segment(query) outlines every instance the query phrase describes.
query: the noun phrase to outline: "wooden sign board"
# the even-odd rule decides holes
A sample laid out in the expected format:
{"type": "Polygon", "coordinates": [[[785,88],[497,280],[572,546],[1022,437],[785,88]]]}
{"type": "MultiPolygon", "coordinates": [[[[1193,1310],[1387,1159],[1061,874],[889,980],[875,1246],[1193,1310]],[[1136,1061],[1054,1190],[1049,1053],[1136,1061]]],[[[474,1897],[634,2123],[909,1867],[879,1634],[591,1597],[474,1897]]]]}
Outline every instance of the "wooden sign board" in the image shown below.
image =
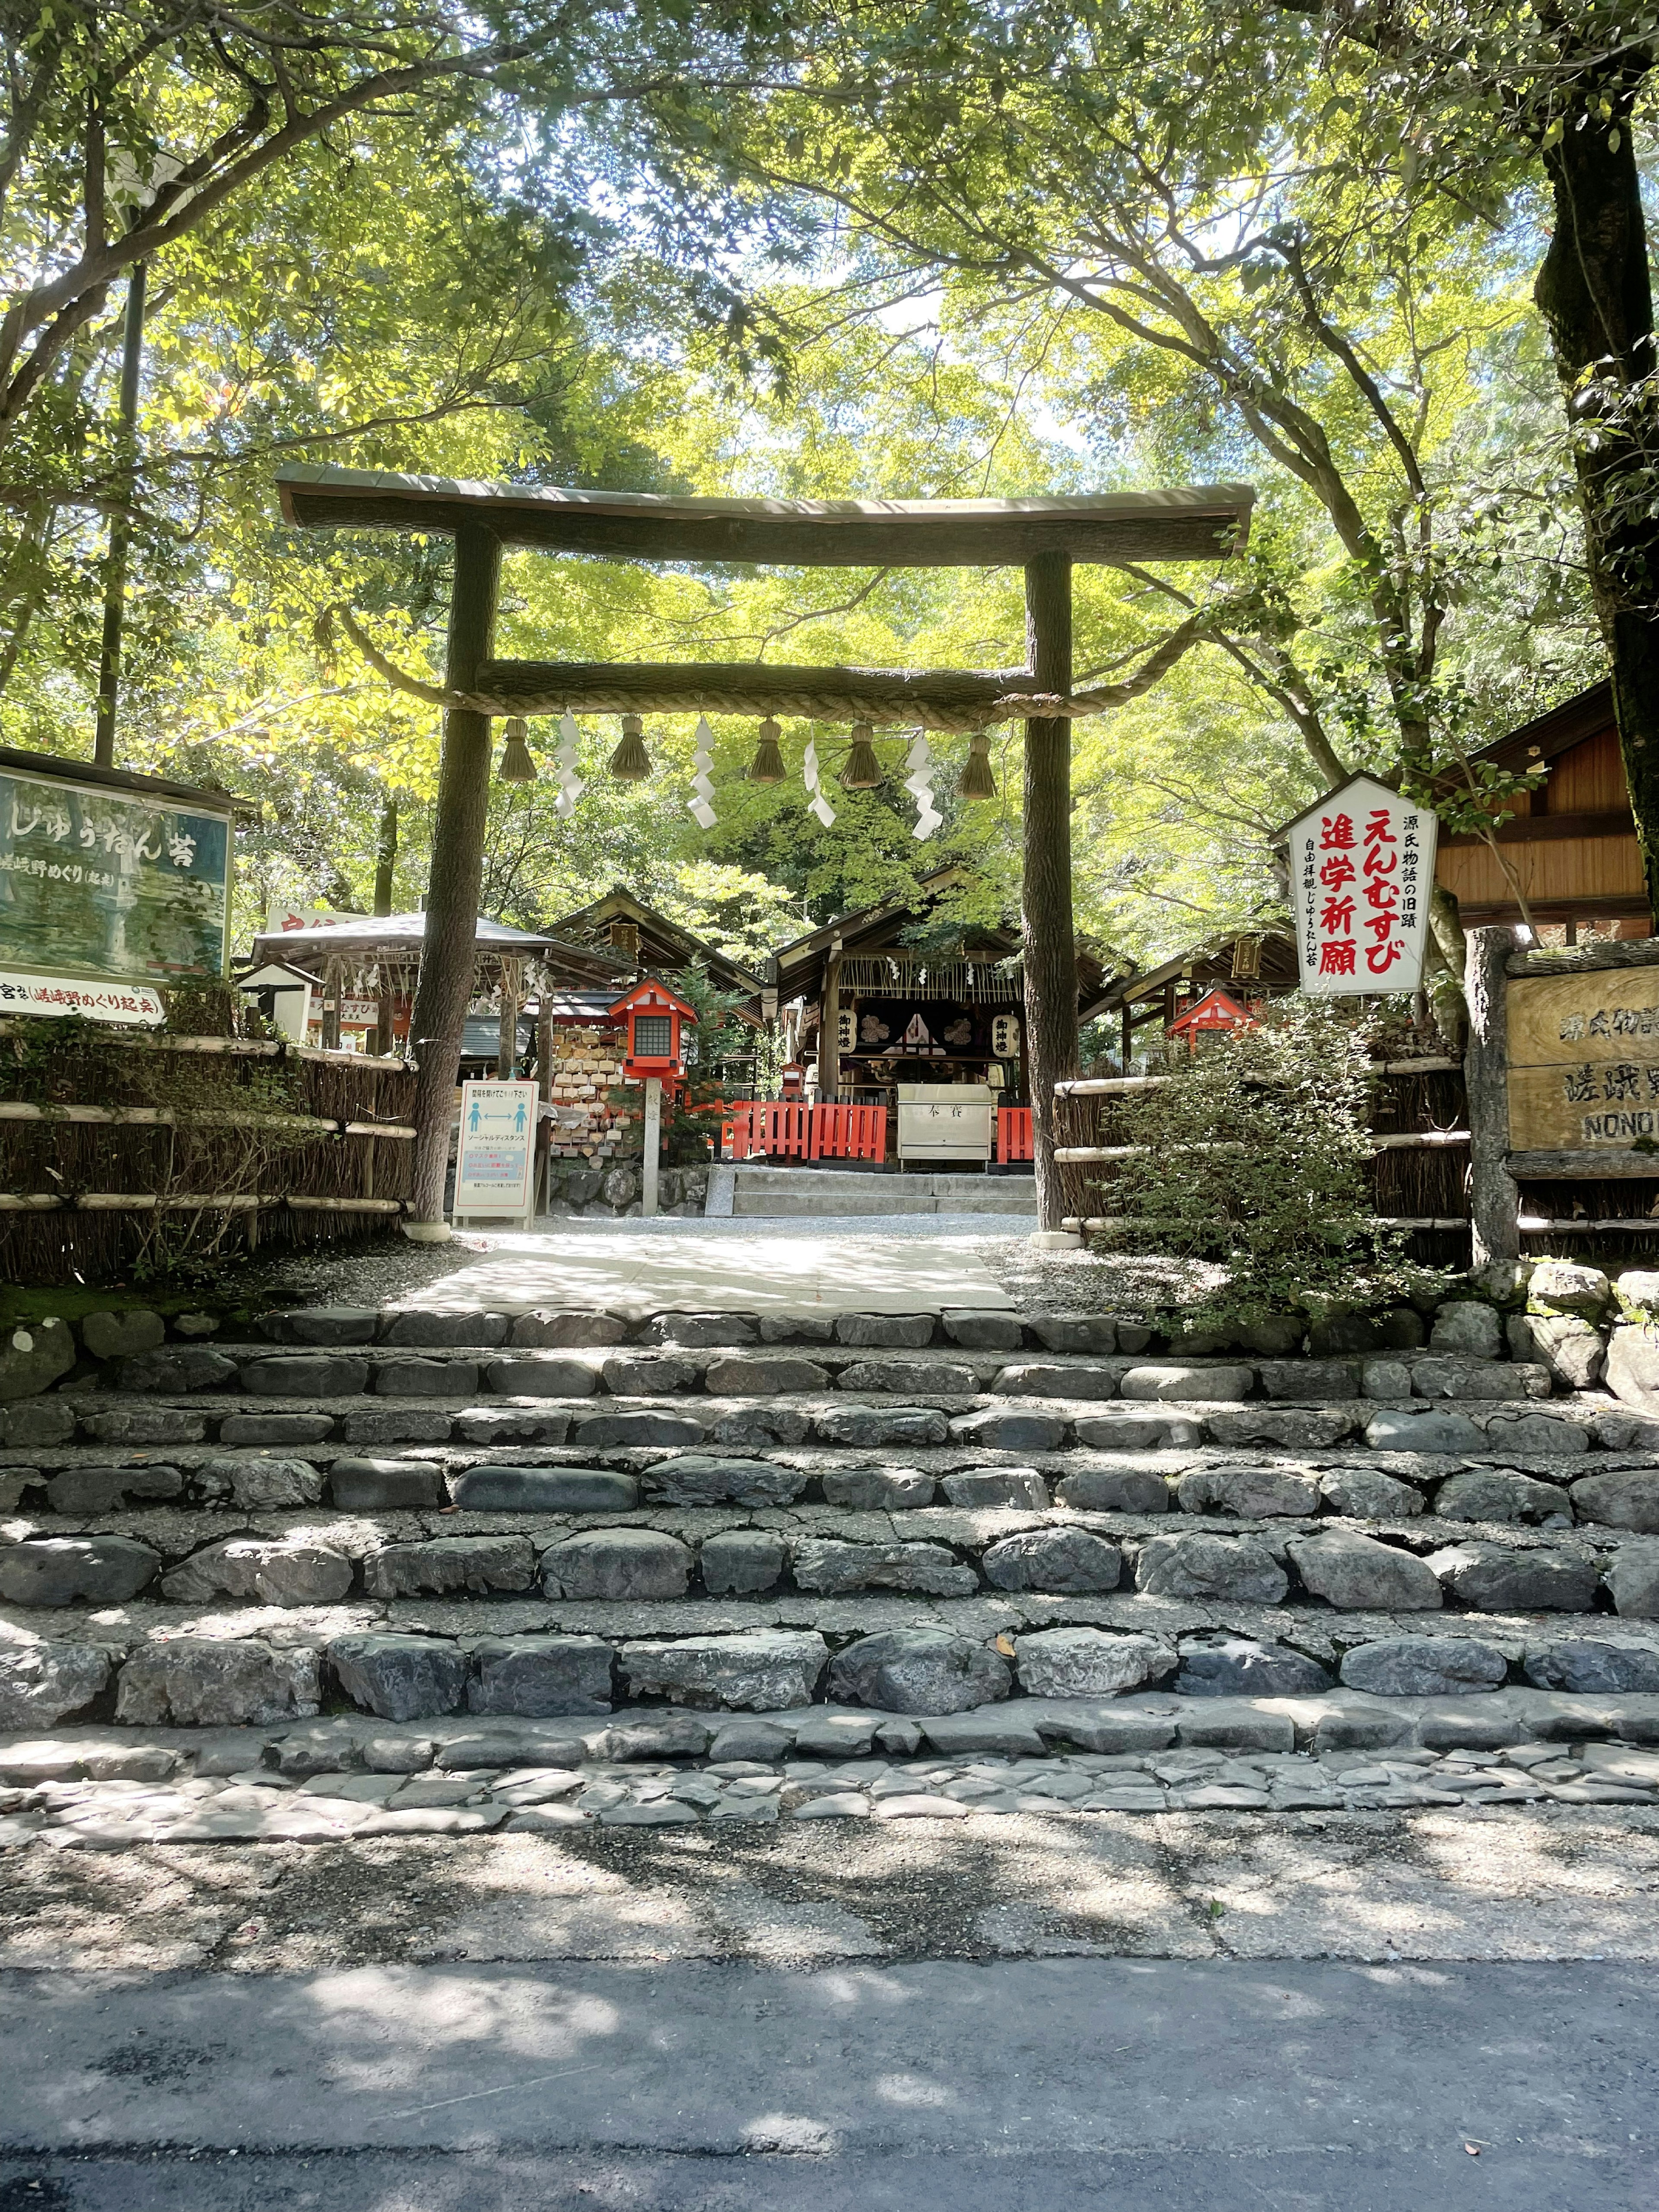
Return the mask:
{"type": "Polygon", "coordinates": [[[1420,988],[1427,944],[1438,825],[1435,814],[1369,777],[1358,776],[1322,799],[1286,826],[1290,881],[1296,919],[1301,989],[1314,996],[1413,992],[1420,988]]]}
{"type": "Polygon", "coordinates": [[[1508,985],[1510,1145],[1512,1150],[1627,1150],[1640,1139],[1659,1139],[1659,968],[1620,966],[1564,975],[1514,979],[1508,985]]]}

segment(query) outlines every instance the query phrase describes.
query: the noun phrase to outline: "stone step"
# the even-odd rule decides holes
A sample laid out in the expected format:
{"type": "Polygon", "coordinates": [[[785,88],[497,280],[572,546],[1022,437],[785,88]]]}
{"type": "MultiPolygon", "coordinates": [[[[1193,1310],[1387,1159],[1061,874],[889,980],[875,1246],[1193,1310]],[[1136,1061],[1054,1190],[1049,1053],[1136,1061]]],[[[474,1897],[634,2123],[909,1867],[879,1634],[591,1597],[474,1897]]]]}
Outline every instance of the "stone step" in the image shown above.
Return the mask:
{"type": "Polygon", "coordinates": [[[734,1190],[732,1212],[736,1218],[835,1218],[879,1214],[914,1216],[969,1215],[1035,1223],[1038,1217],[1035,1195],[1005,1194],[994,1182],[959,1196],[940,1197],[884,1190],[866,1194],[844,1191],[811,1194],[791,1192],[771,1195],[753,1193],[739,1188],[734,1190]]]}

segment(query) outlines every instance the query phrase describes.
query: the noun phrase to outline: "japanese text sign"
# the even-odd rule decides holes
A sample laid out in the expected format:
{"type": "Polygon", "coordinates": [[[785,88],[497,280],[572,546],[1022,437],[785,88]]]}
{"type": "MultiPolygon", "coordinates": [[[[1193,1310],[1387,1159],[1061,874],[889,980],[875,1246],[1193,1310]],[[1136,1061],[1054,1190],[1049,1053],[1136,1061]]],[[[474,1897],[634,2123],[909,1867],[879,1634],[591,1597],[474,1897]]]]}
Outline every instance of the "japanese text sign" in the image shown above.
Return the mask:
{"type": "Polygon", "coordinates": [[[453,1207],[455,1217],[530,1216],[533,1208],[534,1154],[538,1088],[534,1080],[469,1080],[461,1085],[462,1105],[453,1207]]]}
{"type": "Polygon", "coordinates": [[[1290,885],[1296,922],[1301,987],[1310,994],[1334,995],[1414,991],[1420,988],[1427,943],[1438,824],[1435,814],[1368,777],[1357,777],[1296,819],[1288,829],[1290,885]]]}
{"type": "Polygon", "coordinates": [[[1516,1149],[1622,1150],[1659,1137],[1659,969],[1611,968],[1563,975],[1518,978],[1507,984],[1510,1140],[1516,1149]]]}
{"type": "Polygon", "coordinates": [[[165,797],[0,768],[0,970],[133,983],[219,977],[225,972],[231,823],[225,813],[169,803],[165,797]]]}

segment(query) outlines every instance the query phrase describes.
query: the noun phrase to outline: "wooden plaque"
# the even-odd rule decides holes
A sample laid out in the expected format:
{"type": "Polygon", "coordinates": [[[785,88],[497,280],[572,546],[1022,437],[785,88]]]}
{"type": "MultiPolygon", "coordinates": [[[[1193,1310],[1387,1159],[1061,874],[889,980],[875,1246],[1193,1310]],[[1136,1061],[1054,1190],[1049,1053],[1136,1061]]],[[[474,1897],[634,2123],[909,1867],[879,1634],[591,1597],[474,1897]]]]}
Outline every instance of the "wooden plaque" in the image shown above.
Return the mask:
{"type": "Polygon", "coordinates": [[[1639,1139],[1659,1139],[1659,967],[1612,967],[1564,975],[1515,979],[1508,986],[1510,1146],[1514,1150],[1626,1151],[1639,1139]]]}

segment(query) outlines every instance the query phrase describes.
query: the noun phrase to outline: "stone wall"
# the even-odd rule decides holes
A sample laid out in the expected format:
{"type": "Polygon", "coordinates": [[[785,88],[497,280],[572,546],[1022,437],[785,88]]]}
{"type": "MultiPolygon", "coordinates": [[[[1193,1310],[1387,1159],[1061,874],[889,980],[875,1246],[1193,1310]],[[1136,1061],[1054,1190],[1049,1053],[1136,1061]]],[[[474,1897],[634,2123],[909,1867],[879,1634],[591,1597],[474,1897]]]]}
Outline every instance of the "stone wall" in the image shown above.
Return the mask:
{"type": "MultiPolygon", "coordinates": [[[[627,1161],[554,1158],[550,1163],[546,1212],[554,1216],[617,1218],[641,1215],[641,1175],[637,1157],[627,1161]]],[[[707,1195],[709,1168],[706,1165],[675,1169],[663,1166],[659,1174],[659,1212],[684,1218],[702,1217],[707,1195]]]]}

